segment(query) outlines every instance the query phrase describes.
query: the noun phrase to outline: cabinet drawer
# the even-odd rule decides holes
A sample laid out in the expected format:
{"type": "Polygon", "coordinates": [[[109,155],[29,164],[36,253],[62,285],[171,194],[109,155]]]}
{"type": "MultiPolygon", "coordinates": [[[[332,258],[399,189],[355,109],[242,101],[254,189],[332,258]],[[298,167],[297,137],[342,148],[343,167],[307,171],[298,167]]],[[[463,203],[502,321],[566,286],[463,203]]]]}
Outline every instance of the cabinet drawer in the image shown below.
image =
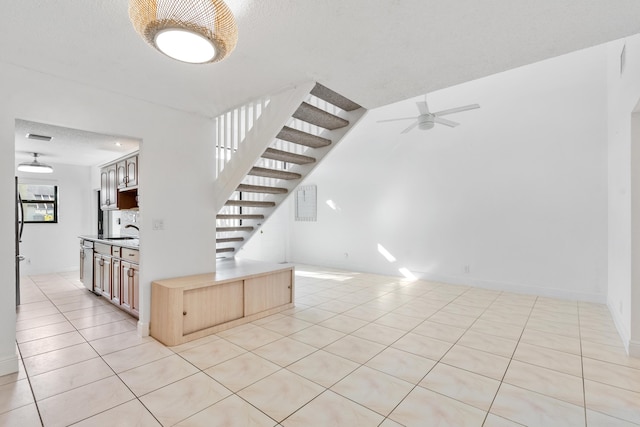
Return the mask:
{"type": "Polygon", "coordinates": [[[112,255],[115,257],[121,257],[121,247],[115,246],[113,246],[112,249],[112,255]]]}
{"type": "Polygon", "coordinates": [[[126,261],[138,264],[139,262],[139,250],[137,250],[126,248],[121,248],[121,258],[126,261]]]}
{"type": "Polygon", "coordinates": [[[110,255],[112,254],[111,249],[112,249],[111,245],[109,245],[101,243],[96,242],[94,246],[94,252],[97,253],[105,255],[110,255]]]}

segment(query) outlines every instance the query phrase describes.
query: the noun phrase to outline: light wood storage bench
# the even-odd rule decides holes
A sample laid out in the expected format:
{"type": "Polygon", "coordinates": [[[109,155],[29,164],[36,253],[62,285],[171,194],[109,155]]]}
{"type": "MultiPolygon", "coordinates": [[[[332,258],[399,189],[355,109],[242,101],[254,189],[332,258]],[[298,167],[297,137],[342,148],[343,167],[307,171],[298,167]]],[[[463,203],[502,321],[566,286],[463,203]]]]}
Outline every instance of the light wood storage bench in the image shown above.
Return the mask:
{"type": "Polygon", "coordinates": [[[244,260],[227,259],[218,262],[214,273],[154,281],[151,286],[151,308],[150,335],[167,346],[174,346],[252,321],[294,307],[294,266],[286,264],[273,264],[244,260]]]}

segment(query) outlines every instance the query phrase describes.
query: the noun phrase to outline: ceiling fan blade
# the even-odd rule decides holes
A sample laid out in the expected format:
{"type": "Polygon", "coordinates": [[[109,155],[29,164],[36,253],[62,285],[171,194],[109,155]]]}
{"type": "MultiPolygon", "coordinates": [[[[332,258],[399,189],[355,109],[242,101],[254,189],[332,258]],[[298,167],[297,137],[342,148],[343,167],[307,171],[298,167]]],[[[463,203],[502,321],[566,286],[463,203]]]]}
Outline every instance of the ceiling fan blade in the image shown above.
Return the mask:
{"type": "Polygon", "coordinates": [[[414,129],[418,125],[418,121],[414,122],[416,123],[413,123],[402,131],[402,132],[400,133],[405,134],[409,132],[414,129]]]}
{"type": "Polygon", "coordinates": [[[455,127],[461,124],[450,120],[438,117],[434,117],[434,122],[437,123],[447,126],[451,127],[455,127]]]}
{"type": "Polygon", "coordinates": [[[413,120],[417,118],[417,117],[413,116],[415,117],[409,117],[401,118],[389,119],[379,120],[376,122],[380,123],[385,122],[389,122],[405,120],[413,120]]]}
{"type": "Polygon", "coordinates": [[[428,105],[426,101],[426,97],[425,96],[425,101],[416,102],[416,104],[418,108],[421,115],[429,114],[429,110],[428,105]]]}
{"type": "Polygon", "coordinates": [[[479,104],[473,104],[465,106],[459,107],[458,107],[433,113],[433,115],[437,117],[441,116],[460,112],[475,109],[480,108],[479,104]]]}

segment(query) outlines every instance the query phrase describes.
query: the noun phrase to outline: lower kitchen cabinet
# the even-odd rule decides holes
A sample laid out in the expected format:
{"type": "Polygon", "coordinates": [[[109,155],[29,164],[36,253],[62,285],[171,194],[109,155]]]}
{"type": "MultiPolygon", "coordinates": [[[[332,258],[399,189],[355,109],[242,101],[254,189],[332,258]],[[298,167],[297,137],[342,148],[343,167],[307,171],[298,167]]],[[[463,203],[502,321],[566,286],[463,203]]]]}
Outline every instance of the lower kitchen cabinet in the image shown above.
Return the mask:
{"type": "Polygon", "coordinates": [[[122,285],[121,264],[121,260],[117,258],[112,258],[112,285],[111,300],[114,304],[119,305],[121,304],[121,289],[122,285]]]}
{"type": "Polygon", "coordinates": [[[121,261],[121,294],[120,303],[123,308],[133,314],[137,317],[139,312],[139,270],[138,265],[129,262],[121,261]]]}
{"type": "Polygon", "coordinates": [[[94,293],[101,295],[120,308],[138,318],[139,312],[139,250],[112,245],[99,242],[94,243],[94,293]]]}
{"type": "Polygon", "coordinates": [[[111,298],[112,278],[112,269],[111,265],[112,261],[112,257],[97,253],[94,256],[94,292],[102,295],[109,299],[111,298]]]}

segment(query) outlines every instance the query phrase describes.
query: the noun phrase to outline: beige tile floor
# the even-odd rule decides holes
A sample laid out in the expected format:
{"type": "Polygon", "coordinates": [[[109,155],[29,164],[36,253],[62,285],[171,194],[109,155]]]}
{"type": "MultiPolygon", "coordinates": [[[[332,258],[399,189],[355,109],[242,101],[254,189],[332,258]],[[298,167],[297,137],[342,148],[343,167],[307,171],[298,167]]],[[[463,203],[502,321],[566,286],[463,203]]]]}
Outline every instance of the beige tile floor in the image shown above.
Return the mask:
{"type": "Polygon", "coordinates": [[[148,337],[136,336],[136,320],[83,289],[75,273],[24,277],[17,324],[17,346],[21,355],[20,372],[0,378],[0,426],[159,426],[501,426],[640,426],[640,359],[627,358],[606,306],[420,281],[410,282],[396,278],[302,266],[296,268],[296,308],[177,347],[168,348],[148,337]]]}

